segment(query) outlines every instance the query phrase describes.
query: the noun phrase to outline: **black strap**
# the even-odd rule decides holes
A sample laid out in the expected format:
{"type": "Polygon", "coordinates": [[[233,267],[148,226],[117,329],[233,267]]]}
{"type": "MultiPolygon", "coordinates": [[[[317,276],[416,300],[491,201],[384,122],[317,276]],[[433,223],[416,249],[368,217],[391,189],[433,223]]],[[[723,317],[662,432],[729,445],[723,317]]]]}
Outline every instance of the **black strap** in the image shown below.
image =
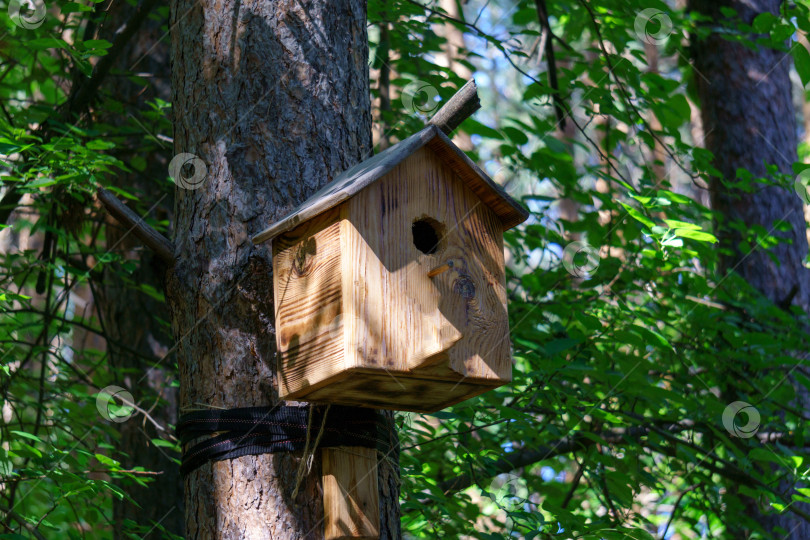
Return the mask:
{"type": "MultiPolygon", "coordinates": [[[[295,407],[279,405],[271,407],[256,407],[221,410],[197,411],[181,416],[176,430],[182,446],[196,439],[217,433],[185,450],[183,454],[180,471],[184,476],[208,461],[218,461],[242,456],[279,452],[304,451],[309,415],[313,413],[309,445],[313,445],[324,419],[325,407],[295,407]]],[[[387,454],[392,448],[390,421],[377,410],[336,406],[331,406],[327,414],[322,436],[318,447],[353,446],[375,448],[387,454]]]]}

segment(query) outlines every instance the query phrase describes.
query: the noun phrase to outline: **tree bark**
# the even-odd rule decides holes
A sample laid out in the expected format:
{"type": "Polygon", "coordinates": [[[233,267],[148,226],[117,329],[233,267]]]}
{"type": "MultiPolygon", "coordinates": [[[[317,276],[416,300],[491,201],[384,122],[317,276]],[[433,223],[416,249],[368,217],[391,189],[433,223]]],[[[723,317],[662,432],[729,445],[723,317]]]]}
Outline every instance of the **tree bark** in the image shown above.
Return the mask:
{"type": "MultiPolygon", "coordinates": [[[[188,190],[178,187],[176,199],[176,263],[166,287],[180,363],[181,412],[208,407],[229,408],[278,404],[274,378],[273,288],[270,245],[253,246],[250,239],[339,173],[372,154],[365,2],[361,0],[278,2],[227,0],[174,0],[171,5],[172,75],[175,152],[195,153],[207,164],[207,176],[200,189],[188,190]]],[[[288,452],[244,457],[207,464],[185,478],[186,538],[317,539],[323,535],[320,465],[317,461],[301,486],[296,500],[291,499],[299,457],[288,452]]],[[[378,469],[382,538],[399,538],[398,475],[396,456],[380,457],[378,469]]]]}
{"type": "MultiPolygon", "coordinates": [[[[801,200],[792,189],[775,186],[762,187],[754,193],[745,193],[734,188],[737,169],[744,168],[757,177],[769,177],[765,164],[775,164],[781,173],[792,175],[792,165],[796,158],[797,138],[789,75],[791,60],[786,53],[761,47],[754,51],[725,39],[716,33],[695,44],[695,68],[704,75],[695,77],[701,102],[706,148],[713,152],[716,166],[724,178],[715,178],[711,188],[711,204],[724,218],[718,229],[732,254],[723,259],[723,269],[734,269],[777,304],[788,298],[795,285],[799,289],[792,302],[810,311],[810,284],[807,271],[802,264],[808,250],[801,200]],[[779,261],[774,261],[766,250],[759,249],[746,256],[739,250],[740,233],[730,229],[726,224],[738,220],[749,226],[760,225],[773,234],[788,237],[792,242],[778,245],[770,251],[779,261]],[[791,226],[791,231],[784,233],[771,230],[777,220],[786,220],[791,226]]],[[[744,22],[750,23],[757,14],[768,11],[778,15],[779,0],[729,1],[692,0],[691,6],[721,22],[719,8],[725,5],[737,10],[744,22]]]]}
{"type": "MultiPolygon", "coordinates": [[[[754,178],[770,177],[765,164],[775,164],[781,173],[792,175],[792,164],[796,159],[797,137],[789,74],[791,63],[789,54],[761,46],[753,50],[723,38],[720,33],[712,33],[706,39],[692,44],[696,70],[701,74],[694,76],[701,102],[705,146],[714,154],[714,164],[723,178],[713,178],[710,186],[712,207],[720,215],[716,229],[725,254],[721,260],[721,273],[737,272],[769,299],[780,305],[795,304],[810,313],[810,280],[803,262],[808,250],[802,201],[792,188],[758,185],[752,193],[739,189],[736,171],[741,168],[750,171],[754,178]],[[729,225],[736,222],[744,224],[744,231],[757,226],[789,240],[769,250],[758,248],[746,254],[740,248],[742,236],[738,229],[729,225]],[[779,232],[773,228],[779,219],[790,223],[791,231],[779,232]]],[[[715,26],[736,24],[725,20],[719,11],[723,6],[736,10],[742,22],[750,24],[759,13],[768,12],[779,16],[780,0],[690,0],[689,8],[711,17],[715,26]]],[[[780,515],[763,511],[752,502],[749,515],[781,538],[799,539],[810,538],[810,525],[788,513],[780,515]]],[[[802,387],[795,384],[798,395],[796,406],[805,410],[810,400],[802,387]]]]}

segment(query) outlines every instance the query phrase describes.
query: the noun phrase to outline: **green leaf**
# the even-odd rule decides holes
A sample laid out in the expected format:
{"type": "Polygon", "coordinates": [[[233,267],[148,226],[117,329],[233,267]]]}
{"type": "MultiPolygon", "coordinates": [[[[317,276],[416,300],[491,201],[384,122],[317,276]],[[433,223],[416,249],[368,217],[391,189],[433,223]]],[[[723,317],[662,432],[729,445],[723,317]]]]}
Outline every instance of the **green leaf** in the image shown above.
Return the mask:
{"type": "Polygon", "coordinates": [[[638,210],[633,207],[626,204],[622,202],[622,206],[625,208],[629,215],[646,226],[651,228],[655,226],[654,222],[645,216],[638,210]]]}
{"type": "Polygon", "coordinates": [[[675,203],[684,204],[688,204],[693,203],[692,199],[681,194],[675,193],[670,191],[662,190],[657,190],[657,196],[668,200],[675,203]]]}
{"type": "Polygon", "coordinates": [[[120,466],[119,462],[109,457],[102,454],[97,453],[93,455],[99,462],[109,467],[113,467],[114,468],[120,466]]]}
{"type": "Polygon", "coordinates": [[[667,349],[671,349],[672,347],[665,337],[658,332],[647,327],[642,326],[638,324],[634,324],[634,327],[642,334],[646,335],[649,340],[649,344],[654,345],[659,345],[667,349]]]}
{"type": "Polygon", "coordinates": [[[701,228],[700,226],[682,221],[671,219],[664,219],[664,221],[670,228],[677,229],[691,229],[700,230],[701,228]]]}
{"type": "Polygon", "coordinates": [[[810,84],[810,53],[801,42],[796,42],[791,49],[791,54],[793,58],[796,69],[803,86],[810,84]]]}
{"type": "Polygon", "coordinates": [[[511,126],[504,126],[502,129],[505,134],[516,144],[521,145],[528,143],[529,140],[526,134],[521,130],[511,126]]]}
{"type": "Polygon", "coordinates": [[[170,441],[158,438],[154,438],[150,441],[156,446],[161,447],[174,448],[176,445],[170,441]]]}
{"type": "Polygon", "coordinates": [[[96,140],[90,141],[86,144],[86,148],[93,150],[104,150],[116,147],[115,146],[114,142],[101,140],[96,140]]]}
{"type": "Polygon", "coordinates": [[[39,177],[27,184],[27,188],[38,188],[50,186],[55,184],[58,182],[52,178],[43,177],[39,177]]]}
{"type": "Polygon", "coordinates": [[[673,229],[673,233],[678,236],[683,238],[687,238],[703,242],[717,243],[717,238],[713,235],[703,231],[699,231],[692,229],[677,228],[679,229],[673,229]]]}
{"type": "Polygon", "coordinates": [[[479,135],[485,137],[497,140],[503,140],[503,136],[500,132],[481,123],[471,118],[465,121],[464,124],[465,129],[471,134],[479,135]]]}
{"type": "Polygon", "coordinates": [[[750,451],[748,455],[749,459],[757,461],[766,462],[771,462],[780,465],[784,465],[784,460],[778,456],[773,451],[766,448],[755,448],[750,451]]]}
{"type": "Polygon", "coordinates": [[[41,458],[42,454],[40,450],[35,447],[23,442],[18,441],[19,448],[17,450],[17,454],[24,454],[37,457],[37,458],[41,458]]]}
{"type": "Polygon", "coordinates": [[[106,40],[102,39],[95,39],[93,40],[88,40],[83,42],[84,45],[89,48],[100,49],[107,49],[112,47],[112,43],[106,40]]]}
{"type": "Polygon", "coordinates": [[[771,13],[766,11],[766,12],[761,13],[755,17],[752,23],[753,29],[758,33],[764,34],[769,32],[774,23],[778,20],[776,16],[771,13]]]}
{"type": "Polygon", "coordinates": [[[66,48],[68,48],[67,44],[63,40],[51,37],[47,37],[45,38],[40,38],[32,40],[26,42],[26,46],[32,49],[66,48]]]}
{"type": "Polygon", "coordinates": [[[569,349],[579,343],[582,340],[569,338],[565,338],[552,341],[544,345],[544,350],[548,356],[552,356],[568,349],[569,349]]]}
{"type": "Polygon", "coordinates": [[[675,94],[667,103],[669,107],[670,107],[677,112],[680,119],[684,120],[688,120],[691,115],[691,108],[687,99],[683,94],[675,94]]]}
{"type": "Polygon", "coordinates": [[[79,3],[75,2],[68,2],[62,6],[61,11],[64,14],[77,13],[89,11],[92,11],[93,7],[79,3]]]}
{"type": "Polygon", "coordinates": [[[33,434],[22,431],[12,430],[10,430],[10,432],[19,436],[25,438],[38,442],[42,443],[43,441],[37,436],[33,434]]]}

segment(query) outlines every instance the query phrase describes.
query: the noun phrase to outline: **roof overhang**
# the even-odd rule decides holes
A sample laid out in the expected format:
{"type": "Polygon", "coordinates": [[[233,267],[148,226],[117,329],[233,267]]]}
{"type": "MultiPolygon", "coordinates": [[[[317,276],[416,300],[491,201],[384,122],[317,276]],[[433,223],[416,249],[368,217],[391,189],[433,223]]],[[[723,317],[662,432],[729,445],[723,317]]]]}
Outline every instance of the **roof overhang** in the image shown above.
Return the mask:
{"type": "Polygon", "coordinates": [[[505,231],[527,220],[529,213],[483,171],[436,126],[430,125],[408,138],[340,174],[286,216],[252,238],[256,244],[269,240],[325,212],[347,200],[379,179],[423,146],[428,146],[459,175],[462,180],[501,220],[505,231]]]}

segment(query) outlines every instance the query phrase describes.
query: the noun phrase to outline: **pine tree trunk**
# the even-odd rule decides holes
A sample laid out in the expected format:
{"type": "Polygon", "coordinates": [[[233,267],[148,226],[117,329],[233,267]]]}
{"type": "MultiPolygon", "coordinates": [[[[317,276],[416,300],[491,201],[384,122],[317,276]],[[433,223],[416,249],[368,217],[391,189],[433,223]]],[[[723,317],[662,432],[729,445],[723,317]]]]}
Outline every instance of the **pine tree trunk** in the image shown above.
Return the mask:
{"type": "MultiPolygon", "coordinates": [[[[738,273],[773,302],[782,305],[793,303],[810,313],[810,281],[803,262],[808,250],[802,201],[791,188],[758,185],[754,192],[746,192],[735,186],[736,170],[745,168],[756,178],[769,177],[765,164],[775,164],[781,173],[791,175],[797,147],[796,127],[789,75],[791,63],[789,54],[763,47],[753,50],[725,39],[717,32],[704,39],[693,42],[695,77],[701,102],[705,145],[714,155],[714,165],[724,177],[713,180],[710,187],[712,207],[722,216],[716,229],[722,246],[729,254],[722,258],[721,271],[738,273]],[[757,248],[747,255],[740,251],[740,232],[728,224],[741,221],[747,230],[759,225],[771,234],[785,237],[790,240],[768,250],[757,248]],[[777,232],[774,227],[779,219],[790,223],[791,231],[777,232]]],[[[750,24],[757,15],[766,11],[779,16],[780,0],[725,1],[709,0],[690,0],[689,7],[711,17],[715,26],[723,24],[720,7],[732,7],[744,22],[750,24]]],[[[801,539],[810,538],[810,525],[788,513],[780,515],[766,514],[752,502],[750,515],[780,538],[801,539]]],[[[810,401],[803,388],[797,386],[798,400],[797,407],[805,409],[810,401]]]]}
{"type": "MultiPolygon", "coordinates": [[[[132,285],[149,285],[160,291],[164,282],[165,264],[116,221],[110,218],[106,234],[107,247],[129,259],[140,261],[127,283],[121,277],[121,271],[108,270],[98,284],[96,301],[108,335],[107,348],[115,375],[115,383],[130,390],[135,400],[151,411],[150,416],[167,430],[177,422],[178,390],[170,384],[176,377],[173,357],[163,364],[160,360],[172,346],[172,339],[162,322],[169,319],[168,307],[132,285]]],[[[167,438],[167,432],[160,431],[139,414],[117,425],[120,435],[116,448],[116,456],[126,470],[141,466],[150,471],[160,471],[146,487],[129,484],[122,486],[132,500],[113,497],[114,539],[129,538],[123,520],[131,520],[148,529],[156,522],[165,530],[178,535],[183,535],[182,484],[174,453],[150,443],[153,438],[167,438]]],[[[165,20],[161,18],[146,18],[133,38],[124,46],[115,63],[114,70],[123,73],[136,69],[150,74],[148,87],[124,77],[109,77],[102,88],[127,107],[139,110],[147,109],[146,103],[157,98],[170,101],[168,43],[161,40],[165,20]]],[[[145,170],[115,175],[115,185],[141,195],[146,207],[160,201],[151,214],[159,219],[167,219],[173,197],[154,194],[155,179],[165,177],[171,149],[166,147],[162,152],[151,153],[145,170]]],[[[116,32],[130,20],[138,6],[123,2],[110,4],[98,35],[86,36],[113,41],[116,32]]],[[[138,125],[120,111],[99,111],[97,121],[118,124],[138,125]]],[[[142,149],[145,132],[130,137],[123,148],[142,149]]],[[[117,156],[126,163],[131,163],[135,154],[127,152],[117,156]]]]}
{"type": "MultiPolygon", "coordinates": [[[[695,76],[701,101],[706,147],[713,152],[716,166],[727,182],[734,182],[737,168],[745,168],[756,177],[769,177],[764,164],[775,164],[781,173],[792,175],[791,165],[796,159],[797,136],[789,75],[791,57],[784,52],[763,48],[753,51],[740,44],[733,43],[714,33],[705,40],[695,43],[695,68],[702,74],[695,76]]],[[[734,253],[723,262],[726,269],[733,268],[774,302],[780,302],[788,298],[794,286],[799,288],[794,301],[806,310],[810,307],[810,289],[803,263],[808,248],[801,201],[793,190],[774,186],[758,189],[756,193],[745,193],[725,186],[718,178],[711,187],[712,207],[726,217],[725,223],[738,220],[750,226],[763,225],[770,232],[776,220],[786,220],[793,228],[789,233],[771,232],[787,236],[793,243],[783,243],[771,250],[780,263],[773,262],[767,251],[760,249],[745,257],[738,250],[739,234],[722,225],[718,231],[727,236],[727,244],[734,253]]],[[[777,0],[715,2],[711,0],[692,0],[691,6],[721,22],[719,10],[724,4],[737,10],[744,22],[750,23],[757,14],[768,11],[777,15],[781,2],[777,0]]]]}
{"type": "MultiPolygon", "coordinates": [[[[278,402],[273,379],[275,344],[271,252],[268,245],[253,246],[250,237],[281,217],[330,179],[372,153],[365,1],[359,0],[280,2],[225,0],[174,0],[171,7],[172,69],[175,152],[196,154],[207,164],[207,178],[197,190],[178,188],[176,199],[176,246],[178,261],[166,287],[180,363],[181,410],[272,405],[278,402]]],[[[208,463],[185,478],[186,538],[270,539],[277,540],[321,538],[323,533],[320,466],[317,462],[293,501],[291,497],[299,455],[276,453],[208,463]]],[[[379,465],[382,538],[399,538],[397,468],[389,459],[379,465]]]]}

